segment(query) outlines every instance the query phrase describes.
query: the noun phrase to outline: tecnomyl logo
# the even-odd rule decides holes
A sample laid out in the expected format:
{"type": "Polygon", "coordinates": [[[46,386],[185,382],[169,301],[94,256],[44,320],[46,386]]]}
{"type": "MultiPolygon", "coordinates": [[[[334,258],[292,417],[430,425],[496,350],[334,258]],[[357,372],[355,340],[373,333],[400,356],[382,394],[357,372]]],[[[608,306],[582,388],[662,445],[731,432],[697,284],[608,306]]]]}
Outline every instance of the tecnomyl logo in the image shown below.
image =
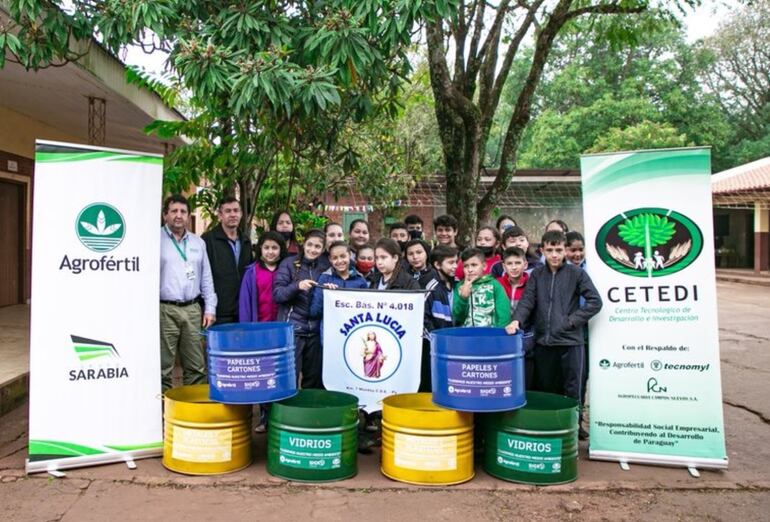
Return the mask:
{"type": "Polygon", "coordinates": [[[703,237],[699,228],[692,220],[680,213],[662,208],[639,208],[621,213],[606,222],[601,228],[596,239],[596,248],[603,262],[615,271],[631,276],[647,278],[665,276],[683,270],[696,260],[703,248],[703,237]]]}
{"type": "Polygon", "coordinates": [[[121,213],[114,207],[106,203],[93,203],[82,209],[76,220],[76,233],[81,243],[89,249],[96,252],[107,252],[113,250],[122,242],[126,230],[125,221],[121,213]]]}

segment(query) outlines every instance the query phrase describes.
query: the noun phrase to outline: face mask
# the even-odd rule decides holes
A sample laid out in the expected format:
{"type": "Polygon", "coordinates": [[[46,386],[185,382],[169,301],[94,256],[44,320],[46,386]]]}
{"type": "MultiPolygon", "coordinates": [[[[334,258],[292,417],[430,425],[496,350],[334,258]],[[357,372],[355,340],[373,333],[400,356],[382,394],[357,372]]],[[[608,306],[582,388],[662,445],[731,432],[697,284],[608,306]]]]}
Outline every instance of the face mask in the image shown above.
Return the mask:
{"type": "Polygon", "coordinates": [[[375,263],[372,261],[360,261],[360,260],[356,262],[356,267],[357,271],[363,274],[368,274],[373,268],[375,263]]]}
{"type": "Polygon", "coordinates": [[[486,246],[482,247],[477,247],[484,253],[485,257],[490,257],[494,252],[494,247],[490,246],[486,246]]]}
{"type": "Polygon", "coordinates": [[[402,253],[406,252],[405,251],[407,242],[405,241],[397,241],[402,253]]]}
{"type": "Polygon", "coordinates": [[[280,232],[280,234],[283,238],[284,240],[288,242],[292,237],[292,232],[280,232]]]}
{"type": "Polygon", "coordinates": [[[422,237],[422,231],[420,230],[410,230],[408,232],[411,240],[412,239],[421,239],[422,237]]]}

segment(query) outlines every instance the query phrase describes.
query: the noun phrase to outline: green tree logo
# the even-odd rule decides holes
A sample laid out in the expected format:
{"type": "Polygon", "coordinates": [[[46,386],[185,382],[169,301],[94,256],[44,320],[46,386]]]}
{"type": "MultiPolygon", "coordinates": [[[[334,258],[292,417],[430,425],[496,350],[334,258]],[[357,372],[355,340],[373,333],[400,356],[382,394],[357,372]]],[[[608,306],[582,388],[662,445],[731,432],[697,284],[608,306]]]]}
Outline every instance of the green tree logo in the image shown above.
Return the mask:
{"type": "Polygon", "coordinates": [[[663,276],[682,270],[694,262],[701,252],[703,245],[703,236],[698,226],[687,216],[669,209],[655,208],[640,208],[623,212],[613,217],[602,226],[596,238],[596,248],[602,260],[611,268],[626,275],[649,278],[663,276]]]}
{"type": "Polygon", "coordinates": [[[83,245],[95,252],[107,252],[116,248],[122,241],[125,235],[125,221],[119,211],[111,205],[104,203],[94,203],[82,209],[76,220],[76,234],[83,245]]]}
{"type": "Polygon", "coordinates": [[[627,219],[618,226],[618,234],[628,245],[644,248],[645,253],[642,265],[650,277],[656,264],[653,255],[653,247],[666,244],[675,235],[675,224],[669,221],[668,217],[647,213],[627,219]]]}

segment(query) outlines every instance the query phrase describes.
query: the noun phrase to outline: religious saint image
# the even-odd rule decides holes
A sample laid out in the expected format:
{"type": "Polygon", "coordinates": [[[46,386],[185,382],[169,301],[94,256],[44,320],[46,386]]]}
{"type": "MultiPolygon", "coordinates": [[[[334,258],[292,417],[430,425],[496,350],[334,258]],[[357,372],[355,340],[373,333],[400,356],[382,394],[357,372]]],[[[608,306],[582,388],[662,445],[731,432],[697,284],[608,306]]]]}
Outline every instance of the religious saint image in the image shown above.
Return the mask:
{"type": "Polygon", "coordinates": [[[387,357],[385,356],[381,346],[377,339],[376,332],[369,331],[363,341],[363,366],[364,376],[377,379],[381,378],[381,371],[387,357]]]}

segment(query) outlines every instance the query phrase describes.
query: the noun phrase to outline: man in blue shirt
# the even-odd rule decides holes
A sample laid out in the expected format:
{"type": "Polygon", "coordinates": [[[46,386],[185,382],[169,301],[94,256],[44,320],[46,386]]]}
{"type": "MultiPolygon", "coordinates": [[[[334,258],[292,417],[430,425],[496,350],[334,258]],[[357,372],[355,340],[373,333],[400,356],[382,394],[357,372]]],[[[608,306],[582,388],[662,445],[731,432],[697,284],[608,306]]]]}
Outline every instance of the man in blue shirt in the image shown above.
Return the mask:
{"type": "Polygon", "coordinates": [[[190,213],[188,200],[180,195],[172,195],[165,200],[163,207],[163,216],[165,224],[160,231],[161,246],[160,299],[161,371],[162,388],[164,392],[172,386],[172,376],[177,350],[183,370],[183,384],[205,384],[207,380],[205,355],[200,334],[201,325],[204,329],[214,324],[217,301],[209,262],[204,241],[187,230],[190,213]]]}

